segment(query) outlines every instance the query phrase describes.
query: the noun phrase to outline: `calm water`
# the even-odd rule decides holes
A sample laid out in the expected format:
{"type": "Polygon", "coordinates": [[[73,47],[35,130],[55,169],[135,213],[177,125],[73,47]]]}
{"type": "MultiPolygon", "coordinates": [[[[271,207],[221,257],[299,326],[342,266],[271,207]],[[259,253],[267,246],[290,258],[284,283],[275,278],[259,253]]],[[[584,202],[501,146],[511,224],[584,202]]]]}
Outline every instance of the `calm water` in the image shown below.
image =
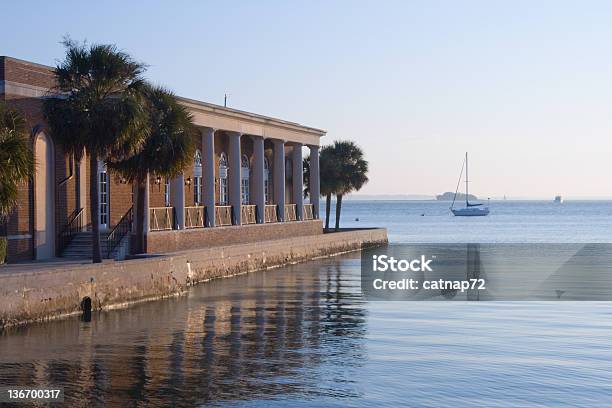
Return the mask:
{"type": "Polygon", "coordinates": [[[434,201],[347,201],[343,202],[342,225],[348,227],[387,226],[390,241],[395,243],[436,242],[474,242],[478,243],[507,242],[612,242],[612,201],[567,201],[561,205],[548,201],[491,201],[491,215],[486,217],[454,217],[449,215],[449,203],[434,201]]]}
{"type": "MultiPolygon", "coordinates": [[[[190,289],[188,296],[138,305],[129,309],[94,314],[91,323],[74,318],[12,330],[0,336],[0,383],[10,385],[63,385],[69,406],[288,406],[432,406],[514,407],[525,406],[612,406],[612,302],[366,302],[360,294],[359,254],[351,254],[213,282],[190,289]]],[[[378,203],[347,201],[345,211],[348,226],[387,225],[392,242],[444,241],[517,242],[610,242],[612,203],[599,202],[567,203],[556,207],[547,203],[501,203],[493,207],[491,217],[469,221],[448,216],[443,203],[378,203]]]]}

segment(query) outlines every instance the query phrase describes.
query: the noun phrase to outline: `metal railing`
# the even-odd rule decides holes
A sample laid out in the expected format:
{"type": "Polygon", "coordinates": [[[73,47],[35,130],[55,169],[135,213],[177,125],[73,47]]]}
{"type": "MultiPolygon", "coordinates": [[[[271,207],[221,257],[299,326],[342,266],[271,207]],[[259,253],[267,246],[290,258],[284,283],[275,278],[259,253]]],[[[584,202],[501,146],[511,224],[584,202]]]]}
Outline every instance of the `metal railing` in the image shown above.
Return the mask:
{"type": "Polygon", "coordinates": [[[313,205],[311,204],[304,204],[303,213],[304,220],[313,220],[313,205]]]}
{"type": "Polygon", "coordinates": [[[185,229],[198,228],[203,228],[205,225],[204,221],[205,217],[205,207],[201,206],[189,206],[185,208],[185,229]]]}
{"type": "Polygon", "coordinates": [[[64,250],[70,243],[74,237],[78,232],[82,231],[83,227],[83,218],[84,208],[75,209],[68,218],[68,219],[64,227],[58,236],[57,254],[61,255],[64,250]]]}
{"type": "Polygon", "coordinates": [[[107,249],[106,257],[110,258],[113,250],[118,246],[125,235],[131,232],[133,223],[133,206],[131,206],[109,233],[106,239],[106,251],[107,249]]]}
{"type": "Polygon", "coordinates": [[[265,223],[273,223],[278,222],[277,209],[277,205],[265,205],[265,213],[264,215],[265,219],[265,223]]]}
{"type": "Polygon", "coordinates": [[[215,224],[218,226],[223,226],[232,225],[232,206],[215,206],[215,224]]]}
{"type": "Polygon", "coordinates": [[[172,230],[174,227],[174,207],[153,207],[149,209],[150,213],[150,220],[149,218],[150,225],[149,229],[151,231],[172,230]]]}
{"type": "Polygon", "coordinates": [[[244,224],[254,224],[257,222],[256,219],[256,205],[242,205],[241,208],[241,223],[244,224]]]}
{"type": "Polygon", "coordinates": [[[297,221],[296,210],[296,204],[285,204],[284,212],[284,216],[285,222],[293,221],[297,221]]]}

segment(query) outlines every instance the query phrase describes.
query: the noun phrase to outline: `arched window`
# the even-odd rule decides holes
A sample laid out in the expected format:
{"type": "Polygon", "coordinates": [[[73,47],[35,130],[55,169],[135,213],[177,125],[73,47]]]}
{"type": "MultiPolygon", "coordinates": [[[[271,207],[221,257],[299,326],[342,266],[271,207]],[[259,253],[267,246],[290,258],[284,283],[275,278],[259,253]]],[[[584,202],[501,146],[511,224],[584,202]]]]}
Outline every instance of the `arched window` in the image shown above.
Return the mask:
{"type": "Polygon", "coordinates": [[[202,161],[201,152],[197,149],[194,156],[194,201],[195,205],[200,205],[202,202],[202,161]]]}
{"type": "Polygon", "coordinates": [[[249,192],[249,184],[250,168],[248,156],[243,155],[241,159],[241,204],[245,205],[249,204],[250,200],[249,192]]]}
{"type": "Polygon", "coordinates": [[[269,162],[267,157],[264,157],[264,184],[265,204],[269,204],[271,200],[269,199],[271,198],[270,189],[271,184],[269,166],[269,162]]]}
{"type": "Polygon", "coordinates": [[[219,178],[219,205],[228,205],[228,163],[226,154],[223,151],[220,155],[218,172],[219,178]]]}

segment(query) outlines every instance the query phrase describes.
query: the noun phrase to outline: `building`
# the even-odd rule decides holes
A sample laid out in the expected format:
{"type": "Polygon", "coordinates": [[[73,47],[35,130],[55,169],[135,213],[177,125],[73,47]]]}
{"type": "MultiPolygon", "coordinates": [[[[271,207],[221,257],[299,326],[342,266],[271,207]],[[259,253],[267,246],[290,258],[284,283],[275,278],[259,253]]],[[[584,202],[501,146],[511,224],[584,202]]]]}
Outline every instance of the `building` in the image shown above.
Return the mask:
{"type": "MultiPolygon", "coordinates": [[[[325,131],[286,121],[194,100],[179,98],[192,114],[200,133],[196,141],[197,149],[193,162],[180,176],[172,180],[150,177],[145,200],[145,230],[148,252],[162,251],[168,247],[159,243],[175,239],[169,233],[180,234],[181,239],[173,242],[201,241],[204,246],[212,239],[223,241],[220,228],[227,232],[228,242],[238,235],[237,229],[244,228],[253,238],[287,234],[306,234],[322,228],[319,219],[319,142],[325,131]],[[307,147],[311,158],[310,203],[303,203],[303,151],[307,147]],[[165,233],[163,240],[153,239],[160,232],[165,233]],[[215,234],[205,235],[215,227],[215,234]],[[290,229],[281,227],[291,223],[290,229]]],[[[110,257],[125,243],[133,224],[133,186],[107,172],[103,162],[98,165],[99,218],[92,221],[88,215],[89,169],[86,158],[77,163],[57,145],[43,120],[42,103],[44,98],[54,97],[50,90],[54,86],[53,68],[8,57],[0,57],[0,99],[22,110],[31,129],[32,146],[36,162],[36,171],[32,182],[24,184],[20,192],[19,202],[4,227],[8,242],[8,261],[51,258],[56,256],[83,255],[88,252],[79,250],[87,247],[87,227],[96,221],[103,232],[102,239],[103,256],[110,257]]]]}

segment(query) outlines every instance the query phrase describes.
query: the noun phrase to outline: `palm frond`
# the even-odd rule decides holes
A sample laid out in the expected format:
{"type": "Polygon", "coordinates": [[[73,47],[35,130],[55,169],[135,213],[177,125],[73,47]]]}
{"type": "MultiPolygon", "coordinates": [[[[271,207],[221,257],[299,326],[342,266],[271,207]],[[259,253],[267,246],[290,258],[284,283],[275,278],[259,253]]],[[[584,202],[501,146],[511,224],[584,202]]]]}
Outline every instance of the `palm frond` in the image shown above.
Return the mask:
{"type": "Polygon", "coordinates": [[[143,94],[146,101],[145,105],[148,119],[147,123],[148,127],[147,134],[140,152],[131,156],[117,160],[111,160],[108,164],[111,169],[130,181],[142,180],[146,177],[147,173],[164,177],[173,177],[181,173],[186,166],[193,162],[195,147],[194,141],[197,131],[193,124],[191,114],[178,102],[173,94],[163,88],[146,85],[143,89],[143,94]]]}
{"type": "Polygon", "coordinates": [[[28,136],[25,130],[25,120],[20,111],[10,107],[3,102],[0,102],[0,218],[5,217],[17,203],[19,184],[25,182],[32,176],[34,169],[34,160],[28,136]]]}

